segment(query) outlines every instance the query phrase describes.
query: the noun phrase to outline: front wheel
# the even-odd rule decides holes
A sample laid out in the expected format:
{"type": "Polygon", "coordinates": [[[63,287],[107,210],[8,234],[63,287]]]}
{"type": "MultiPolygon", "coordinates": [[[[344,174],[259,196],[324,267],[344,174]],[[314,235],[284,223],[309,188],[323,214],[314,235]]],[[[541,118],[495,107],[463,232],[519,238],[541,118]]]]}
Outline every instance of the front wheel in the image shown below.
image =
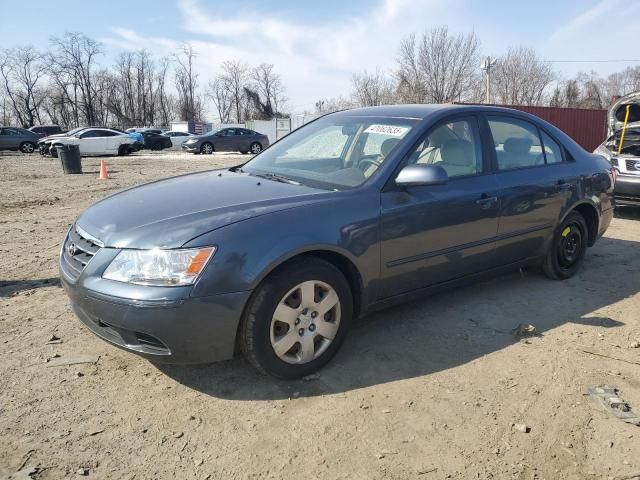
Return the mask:
{"type": "Polygon", "coordinates": [[[201,148],[200,149],[200,153],[205,154],[212,154],[214,150],[214,148],[212,144],[207,142],[207,143],[202,144],[201,148]]]}
{"type": "Polygon", "coordinates": [[[257,154],[261,152],[262,151],[262,147],[260,143],[256,142],[255,142],[250,146],[250,150],[252,154],[257,154]]]}
{"type": "Polygon", "coordinates": [[[575,211],[570,213],[560,226],[554,237],[553,242],[543,264],[543,271],[550,279],[562,280],[570,278],[577,272],[579,265],[585,254],[588,240],[588,231],[586,222],[581,214],[575,211]]]}
{"type": "Polygon", "coordinates": [[[21,152],[26,154],[30,154],[34,152],[36,148],[36,145],[32,142],[25,142],[21,144],[19,148],[21,152]]]}
{"type": "Polygon", "coordinates": [[[260,371],[281,379],[292,379],[309,375],[322,367],[334,356],[344,339],[352,319],[353,301],[350,287],[341,272],[331,264],[318,258],[305,258],[295,261],[275,271],[256,289],[245,312],[240,333],[240,346],[246,359],[260,371]]]}

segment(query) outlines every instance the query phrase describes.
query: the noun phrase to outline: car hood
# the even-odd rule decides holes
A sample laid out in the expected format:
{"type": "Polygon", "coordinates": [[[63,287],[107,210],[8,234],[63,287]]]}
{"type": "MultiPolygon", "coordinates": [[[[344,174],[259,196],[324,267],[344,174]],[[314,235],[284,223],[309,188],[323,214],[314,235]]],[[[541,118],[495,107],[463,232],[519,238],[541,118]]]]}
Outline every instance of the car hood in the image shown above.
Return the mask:
{"type": "Polygon", "coordinates": [[[627,119],[627,128],[640,128],[640,91],[625,95],[612,104],[608,111],[608,126],[609,136],[621,130],[623,127],[627,112],[627,106],[629,106],[629,115],[627,119]]]}
{"type": "Polygon", "coordinates": [[[40,138],[38,141],[42,143],[46,142],[51,141],[62,138],[68,137],[70,136],[65,133],[61,133],[63,134],[56,134],[40,138]]]}
{"type": "Polygon", "coordinates": [[[143,185],[119,192],[96,203],[83,212],[76,222],[79,227],[102,242],[106,247],[147,249],[152,248],[178,248],[194,238],[218,228],[254,217],[285,209],[318,201],[324,197],[329,196],[331,192],[300,185],[286,184],[226,170],[219,170],[189,174],[143,185]]]}

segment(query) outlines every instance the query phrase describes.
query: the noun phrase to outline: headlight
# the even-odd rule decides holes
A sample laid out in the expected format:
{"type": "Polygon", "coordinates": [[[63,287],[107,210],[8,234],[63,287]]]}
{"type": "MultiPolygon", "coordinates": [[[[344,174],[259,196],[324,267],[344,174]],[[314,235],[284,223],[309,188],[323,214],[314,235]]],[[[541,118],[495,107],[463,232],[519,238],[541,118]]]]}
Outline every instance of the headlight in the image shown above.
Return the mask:
{"type": "Polygon", "coordinates": [[[186,144],[193,144],[197,142],[198,141],[194,139],[190,139],[183,142],[186,144]]]}
{"type": "Polygon", "coordinates": [[[150,250],[122,250],[113,260],[103,274],[103,278],[123,282],[143,285],[162,286],[173,286],[192,285],[216,251],[215,247],[171,250],[154,249],[150,250]]]}

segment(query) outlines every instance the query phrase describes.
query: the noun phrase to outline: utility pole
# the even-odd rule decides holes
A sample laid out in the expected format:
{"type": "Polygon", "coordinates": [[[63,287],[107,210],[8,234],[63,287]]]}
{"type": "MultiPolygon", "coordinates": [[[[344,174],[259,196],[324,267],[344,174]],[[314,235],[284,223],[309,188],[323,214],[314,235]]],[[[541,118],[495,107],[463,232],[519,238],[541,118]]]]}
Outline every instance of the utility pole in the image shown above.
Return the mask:
{"type": "Polygon", "coordinates": [[[486,99],[485,104],[491,104],[490,85],[490,73],[493,66],[495,66],[497,59],[490,57],[492,56],[487,56],[483,61],[480,67],[485,72],[486,84],[486,99]]]}

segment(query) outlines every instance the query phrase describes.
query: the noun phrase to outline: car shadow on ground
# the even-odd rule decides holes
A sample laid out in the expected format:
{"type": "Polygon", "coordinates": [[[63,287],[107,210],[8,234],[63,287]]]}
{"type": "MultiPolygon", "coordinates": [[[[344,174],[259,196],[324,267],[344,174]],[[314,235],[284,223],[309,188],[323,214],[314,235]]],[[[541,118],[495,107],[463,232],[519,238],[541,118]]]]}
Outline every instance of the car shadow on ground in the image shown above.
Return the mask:
{"type": "Polygon", "coordinates": [[[47,278],[36,280],[0,280],[0,297],[8,297],[29,292],[35,289],[56,286],[60,286],[60,279],[56,276],[51,278],[47,278]]]}
{"type": "Polygon", "coordinates": [[[243,400],[289,399],[296,391],[301,397],[334,394],[400,380],[428,375],[435,372],[451,369],[518,343],[521,339],[511,331],[520,325],[532,324],[543,342],[545,333],[566,323],[576,323],[588,328],[616,328],[624,323],[598,315],[598,310],[640,292],[640,257],[632,253],[640,250],[640,243],[603,237],[594,248],[589,250],[581,271],[572,279],[565,281],[549,281],[534,269],[507,275],[373,314],[354,324],[339,352],[314,381],[281,381],[255,373],[251,366],[241,358],[207,366],[186,366],[156,365],[162,372],[184,385],[211,396],[243,400]]]}

